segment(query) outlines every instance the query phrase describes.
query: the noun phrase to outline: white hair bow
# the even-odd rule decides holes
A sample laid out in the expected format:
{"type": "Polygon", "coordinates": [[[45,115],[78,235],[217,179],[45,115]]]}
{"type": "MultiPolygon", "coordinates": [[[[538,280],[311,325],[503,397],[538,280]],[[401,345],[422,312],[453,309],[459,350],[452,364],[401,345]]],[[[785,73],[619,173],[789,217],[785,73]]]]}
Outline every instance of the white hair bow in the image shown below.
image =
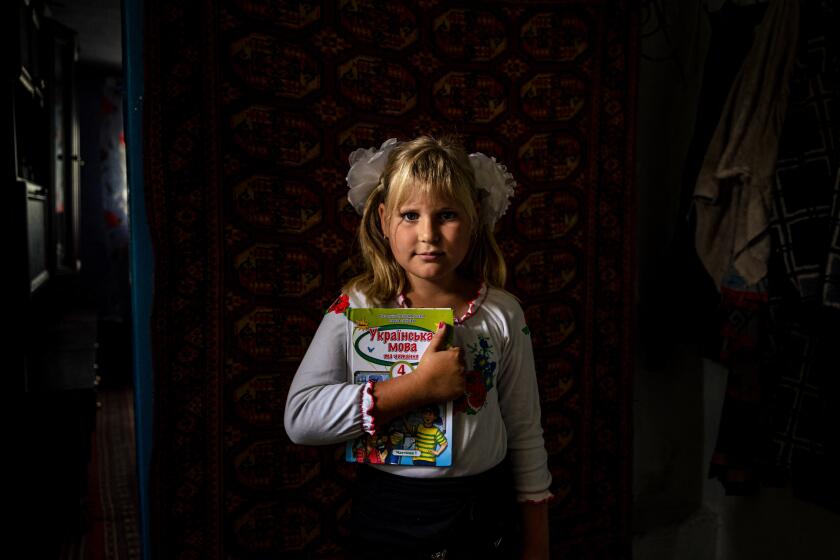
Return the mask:
{"type": "MultiPolygon", "coordinates": [[[[496,161],[495,157],[489,157],[481,152],[469,154],[469,159],[475,175],[475,184],[480,193],[481,211],[481,220],[491,226],[507,211],[515,188],[516,182],[505,166],[496,161]]],[[[390,153],[394,149],[404,143],[392,138],[382,143],[379,148],[357,149],[350,154],[349,159],[351,166],[346,179],[349,188],[348,200],[357,212],[361,215],[368,197],[379,183],[390,153]]]]}

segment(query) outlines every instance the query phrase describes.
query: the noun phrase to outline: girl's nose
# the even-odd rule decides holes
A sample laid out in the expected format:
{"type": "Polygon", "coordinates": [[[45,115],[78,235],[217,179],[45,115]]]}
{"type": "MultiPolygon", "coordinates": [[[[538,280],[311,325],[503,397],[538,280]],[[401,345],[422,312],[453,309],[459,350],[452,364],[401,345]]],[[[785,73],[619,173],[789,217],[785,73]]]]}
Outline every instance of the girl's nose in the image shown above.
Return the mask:
{"type": "Polygon", "coordinates": [[[437,227],[433,220],[429,218],[421,219],[419,239],[421,242],[432,243],[438,241],[439,237],[437,227]]]}

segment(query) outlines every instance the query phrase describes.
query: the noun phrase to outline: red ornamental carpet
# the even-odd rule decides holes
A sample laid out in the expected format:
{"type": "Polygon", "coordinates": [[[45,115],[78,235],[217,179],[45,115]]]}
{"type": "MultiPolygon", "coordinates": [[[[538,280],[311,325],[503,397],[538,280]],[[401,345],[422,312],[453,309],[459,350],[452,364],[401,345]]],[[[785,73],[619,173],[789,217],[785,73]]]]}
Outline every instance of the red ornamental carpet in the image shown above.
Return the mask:
{"type": "Polygon", "coordinates": [[[375,146],[390,137],[408,139],[422,133],[463,133],[468,150],[492,154],[510,167],[520,184],[510,209],[500,222],[498,236],[511,269],[508,288],[522,298],[535,344],[547,445],[557,500],[552,505],[552,558],[630,558],[629,515],[631,503],[631,350],[633,153],[637,47],[635,15],[625,2],[467,2],[271,1],[200,2],[149,0],[147,4],[146,131],[147,202],[156,260],[153,323],[155,412],[152,505],[155,558],[344,558],[342,543],[354,466],[341,462],[342,447],[312,448],[291,445],[283,429],[283,409],[290,380],[323,313],[358,266],[353,233],[359,219],[346,200],[347,155],[355,148],[375,146]]]}

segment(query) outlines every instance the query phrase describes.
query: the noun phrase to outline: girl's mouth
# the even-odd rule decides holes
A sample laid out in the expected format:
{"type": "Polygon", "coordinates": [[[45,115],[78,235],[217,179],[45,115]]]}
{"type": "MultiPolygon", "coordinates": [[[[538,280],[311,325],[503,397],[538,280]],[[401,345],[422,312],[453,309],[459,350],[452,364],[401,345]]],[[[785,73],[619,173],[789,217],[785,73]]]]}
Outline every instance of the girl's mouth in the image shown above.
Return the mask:
{"type": "Polygon", "coordinates": [[[433,261],[438,259],[443,256],[443,252],[429,252],[427,253],[417,253],[417,255],[421,260],[426,261],[433,261]]]}

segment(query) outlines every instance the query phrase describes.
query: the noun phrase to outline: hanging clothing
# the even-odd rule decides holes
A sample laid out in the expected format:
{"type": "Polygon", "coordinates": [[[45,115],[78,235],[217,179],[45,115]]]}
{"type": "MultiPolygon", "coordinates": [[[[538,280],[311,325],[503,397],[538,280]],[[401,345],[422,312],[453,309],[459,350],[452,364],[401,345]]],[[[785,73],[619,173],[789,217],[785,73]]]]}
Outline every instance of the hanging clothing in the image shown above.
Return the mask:
{"type": "Polygon", "coordinates": [[[797,496],[813,501],[835,511],[840,511],[840,430],[840,376],[836,375],[840,354],[840,302],[835,291],[840,283],[840,160],[835,116],[840,82],[840,49],[832,25],[840,9],[831,2],[804,0],[801,4],[800,27],[788,103],[775,166],[775,180],[771,183],[773,212],[770,227],[773,250],[768,260],[766,277],[751,286],[732,268],[724,278],[719,315],[722,344],[717,359],[730,369],[719,434],[709,474],[720,479],[729,495],[755,493],[760,485],[791,484],[797,496]]]}
{"type": "Polygon", "coordinates": [[[720,120],[707,151],[695,186],[694,197],[697,218],[695,244],[699,256],[718,287],[722,284],[731,264],[750,283],[755,283],[765,276],[771,246],[767,231],[770,215],[770,189],[774,174],[777,150],[787,103],[788,89],[787,85],[793,64],[799,21],[799,0],[772,0],[756,33],[755,40],[729,94],[720,120]]]}

